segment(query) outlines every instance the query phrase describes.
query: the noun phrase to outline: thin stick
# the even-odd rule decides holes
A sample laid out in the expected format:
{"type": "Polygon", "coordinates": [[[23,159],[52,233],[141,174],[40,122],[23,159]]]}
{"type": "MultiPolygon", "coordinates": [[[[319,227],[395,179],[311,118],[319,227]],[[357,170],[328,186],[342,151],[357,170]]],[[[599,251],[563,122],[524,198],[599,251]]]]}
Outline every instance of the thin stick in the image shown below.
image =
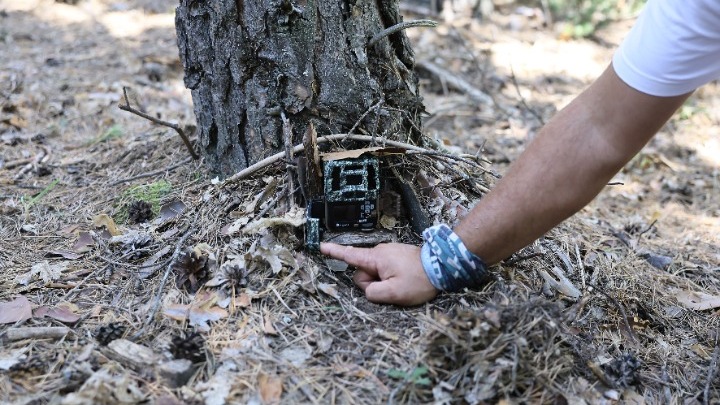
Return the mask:
{"type": "Polygon", "coordinates": [[[463,79],[429,61],[417,61],[417,66],[422,68],[437,76],[446,82],[451,87],[466,94],[471,98],[483,104],[487,104],[488,105],[493,104],[493,99],[489,95],[475,87],[463,79]]]}
{"type": "Polygon", "coordinates": [[[154,304],[147,318],[144,327],[134,336],[139,336],[152,321],[159,308],[162,295],[168,278],[182,250],[183,245],[188,238],[195,233],[194,225],[197,220],[196,216],[192,223],[188,228],[185,233],[176,244],[174,252],[166,269],[160,284],[158,287],[154,304]]]}
{"type": "Polygon", "coordinates": [[[290,163],[294,162],[294,155],[292,145],[293,140],[292,131],[292,126],[290,122],[286,117],[285,113],[281,111],[281,117],[283,124],[283,132],[285,148],[285,154],[287,173],[288,190],[291,190],[288,194],[288,202],[290,207],[295,207],[294,194],[293,192],[294,188],[295,167],[290,163]]]}
{"type": "Polygon", "coordinates": [[[151,116],[130,106],[129,100],[127,94],[127,88],[123,86],[123,90],[125,105],[119,104],[120,109],[134,114],[144,118],[156,124],[168,127],[174,129],[180,136],[189,152],[194,160],[198,160],[199,157],[194,150],[188,138],[180,126],[151,116]]]}
{"type": "Polygon", "coordinates": [[[66,327],[20,327],[16,328],[11,328],[6,331],[6,339],[9,341],[15,341],[27,339],[44,339],[46,338],[57,339],[61,338],[70,333],[70,328],[66,327]]]}
{"type": "Polygon", "coordinates": [[[420,20],[415,20],[404,22],[399,23],[388,28],[376,34],[372,37],[368,43],[368,46],[372,46],[383,38],[405,29],[413,27],[437,27],[438,23],[435,21],[427,19],[422,19],[420,20]]]}
{"type": "Polygon", "coordinates": [[[527,104],[525,99],[522,95],[518,84],[515,75],[514,70],[511,65],[511,80],[518,96],[519,96],[521,102],[524,107],[536,118],[537,118],[541,125],[545,125],[544,119],[533,109],[527,104]]]}
{"type": "MultiPolygon", "coordinates": [[[[232,176],[227,178],[222,185],[241,180],[246,178],[258,171],[282,159],[287,154],[283,151],[262,160],[244,169],[232,176]]],[[[318,144],[347,139],[359,141],[372,142],[373,136],[350,134],[334,134],[316,138],[318,144]]],[[[433,151],[409,144],[376,137],[382,144],[414,151],[423,152],[431,152],[433,151]]],[[[304,151],[304,145],[298,144],[292,149],[294,154],[304,151]]]]}
{"type": "Polygon", "coordinates": [[[716,343],[708,372],[706,381],[703,393],[703,405],[708,405],[710,398],[710,392],[711,384],[715,377],[717,371],[718,361],[718,357],[720,354],[720,347],[716,340],[716,343]]]}
{"type": "Polygon", "coordinates": [[[355,123],[352,128],[348,131],[348,135],[353,133],[368,114],[372,111],[378,109],[383,103],[384,105],[384,100],[381,100],[369,107],[360,117],[355,123]]]}
{"type": "Polygon", "coordinates": [[[144,178],[151,177],[169,172],[174,170],[191,162],[192,158],[187,158],[182,161],[174,165],[167,168],[162,169],[151,172],[145,173],[135,176],[129,178],[123,179],[110,183],[110,186],[115,186],[124,183],[144,178]]]}

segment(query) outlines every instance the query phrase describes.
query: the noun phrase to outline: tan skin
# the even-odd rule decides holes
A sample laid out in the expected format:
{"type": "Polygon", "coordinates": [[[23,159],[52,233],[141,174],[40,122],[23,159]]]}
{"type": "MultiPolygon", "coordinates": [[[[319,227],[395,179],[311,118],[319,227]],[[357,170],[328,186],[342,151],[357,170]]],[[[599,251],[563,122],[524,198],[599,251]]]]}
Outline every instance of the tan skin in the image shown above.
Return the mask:
{"type": "MultiPolygon", "coordinates": [[[[594,83],[554,117],[540,132],[493,190],[485,196],[454,230],[469,249],[490,264],[494,264],[530,243],[589,203],[607,183],[652,137],[682,104],[690,94],[672,97],[654,97],[631,88],[618,77],[611,65],[594,83]]],[[[430,283],[422,267],[419,247],[402,244],[382,244],[372,248],[355,248],[322,242],[320,251],[356,267],[354,281],[372,302],[410,306],[427,302],[439,293],[430,283]]]]}

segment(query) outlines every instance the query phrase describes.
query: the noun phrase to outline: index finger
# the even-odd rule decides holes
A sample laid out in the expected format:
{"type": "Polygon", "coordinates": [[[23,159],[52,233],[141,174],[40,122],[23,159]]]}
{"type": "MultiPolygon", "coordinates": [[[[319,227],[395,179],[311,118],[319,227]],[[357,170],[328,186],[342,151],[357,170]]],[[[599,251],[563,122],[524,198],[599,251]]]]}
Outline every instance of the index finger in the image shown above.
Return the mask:
{"type": "Polygon", "coordinates": [[[342,260],[349,264],[373,273],[377,273],[377,265],[375,260],[372,255],[372,248],[357,248],[350,246],[345,246],[332,243],[320,243],[320,252],[336,259],[342,260]]]}

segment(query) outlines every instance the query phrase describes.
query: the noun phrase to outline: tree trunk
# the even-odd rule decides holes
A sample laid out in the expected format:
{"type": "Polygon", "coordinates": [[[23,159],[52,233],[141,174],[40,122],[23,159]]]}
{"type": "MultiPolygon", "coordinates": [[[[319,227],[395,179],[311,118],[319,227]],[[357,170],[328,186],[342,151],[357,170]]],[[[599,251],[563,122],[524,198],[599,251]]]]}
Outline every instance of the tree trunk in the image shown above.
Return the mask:
{"type": "Polygon", "coordinates": [[[347,132],[365,115],[356,130],[403,141],[419,140],[420,113],[424,111],[417,87],[417,79],[413,71],[413,54],[404,31],[396,32],[370,45],[368,40],[381,31],[402,21],[396,0],[254,0],[181,0],[176,13],[176,25],[180,57],[184,66],[185,84],[191,90],[198,127],[200,149],[213,171],[223,175],[231,174],[265,157],[283,150],[283,114],[289,119],[293,127],[293,143],[298,144],[311,121],[319,135],[347,132]]]}

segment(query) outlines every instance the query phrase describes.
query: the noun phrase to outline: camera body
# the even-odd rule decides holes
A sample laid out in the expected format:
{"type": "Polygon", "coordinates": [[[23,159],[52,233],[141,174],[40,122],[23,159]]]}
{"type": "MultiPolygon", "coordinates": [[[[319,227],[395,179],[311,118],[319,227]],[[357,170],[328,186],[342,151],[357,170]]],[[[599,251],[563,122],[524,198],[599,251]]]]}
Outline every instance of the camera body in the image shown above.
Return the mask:
{"type": "Polygon", "coordinates": [[[307,215],[306,246],[313,251],[319,249],[320,237],[323,229],[334,231],[369,231],[375,229],[378,221],[378,202],[380,191],[380,172],[378,159],[373,156],[326,161],[323,164],[323,197],[310,200],[307,205],[307,215]]]}

